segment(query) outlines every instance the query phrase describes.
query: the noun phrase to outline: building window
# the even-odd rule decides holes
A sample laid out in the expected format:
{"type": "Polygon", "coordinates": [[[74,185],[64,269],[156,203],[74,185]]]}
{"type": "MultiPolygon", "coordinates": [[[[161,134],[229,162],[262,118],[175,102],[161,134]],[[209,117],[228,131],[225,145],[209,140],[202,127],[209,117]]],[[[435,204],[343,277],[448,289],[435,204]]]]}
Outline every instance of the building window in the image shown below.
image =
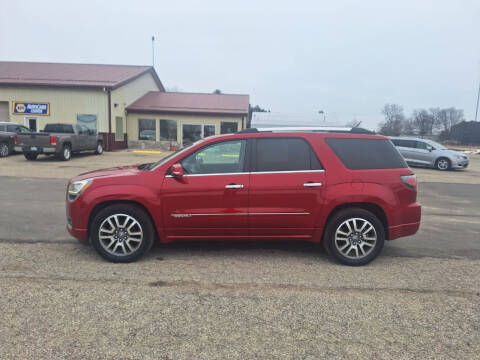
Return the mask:
{"type": "Polygon", "coordinates": [[[182,124],[182,145],[185,146],[189,145],[205,137],[210,136],[215,134],[215,125],[211,124],[182,124]]]}
{"type": "Polygon", "coordinates": [[[177,121],[173,120],[160,119],[160,140],[163,141],[177,141],[177,121]]]}
{"type": "Polygon", "coordinates": [[[93,114],[77,114],[77,122],[79,125],[83,125],[90,129],[95,130],[97,130],[97,115],[93,114]]]}
{"type": "Polygon", "coordinates": [[[204,125],[204,132],[203,137],[206,137],[215,135],[215,125],[204,125]]]}
{"type": "Polygon", "coordinates": [[[221,134],[223,134],[234,133],[238,131],[238,123],[236,122],[221,122],[221,134]]]}
{"type": "Polygon", "coordinates": [[[115,141],[124,141],[123,121],[123,118],[121,117],[117,117],[115,118],[116,120],[115,137],[115,141]]]}
{"type": "Polygon", "coordinates": [[[156,121],[153,119],[138,119],[138,121],[139,137],[138,135],[139,140],[151,140],[155,141],[156,139],[156,121]]]}

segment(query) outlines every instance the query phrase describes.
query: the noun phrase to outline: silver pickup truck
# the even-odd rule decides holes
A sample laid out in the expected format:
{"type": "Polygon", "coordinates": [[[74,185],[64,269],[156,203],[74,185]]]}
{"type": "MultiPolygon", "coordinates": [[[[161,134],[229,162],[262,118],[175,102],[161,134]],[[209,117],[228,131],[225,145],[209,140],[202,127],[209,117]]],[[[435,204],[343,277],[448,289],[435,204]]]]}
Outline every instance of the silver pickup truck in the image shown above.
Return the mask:
{"type": "Polygon", "coordinates": [[[39,154],[56,155],[62,160],[66,161],[70,160],[72,153],[94,150],[96,154],[103,154],[103,137],[96,134],[96,132],[82,125],[74,124],[47,124],[42,132],[36,132],[17,134],[17,146],[21,147],[24,155],[27,160],[35,160],[39,154]]]}

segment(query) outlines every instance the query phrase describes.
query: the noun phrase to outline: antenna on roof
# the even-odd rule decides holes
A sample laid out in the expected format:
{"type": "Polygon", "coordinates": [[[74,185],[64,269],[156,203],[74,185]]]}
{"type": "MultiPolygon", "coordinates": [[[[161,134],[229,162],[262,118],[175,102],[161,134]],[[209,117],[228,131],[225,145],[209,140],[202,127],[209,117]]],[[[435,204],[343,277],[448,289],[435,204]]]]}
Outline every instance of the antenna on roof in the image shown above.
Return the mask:
{"type": "Polygon", "coordinates": [[[155,63],[155,57],[154,44],[155,38],[152,34],[151,41],[152,39],[152,66],[154,69],[155,63]]]}

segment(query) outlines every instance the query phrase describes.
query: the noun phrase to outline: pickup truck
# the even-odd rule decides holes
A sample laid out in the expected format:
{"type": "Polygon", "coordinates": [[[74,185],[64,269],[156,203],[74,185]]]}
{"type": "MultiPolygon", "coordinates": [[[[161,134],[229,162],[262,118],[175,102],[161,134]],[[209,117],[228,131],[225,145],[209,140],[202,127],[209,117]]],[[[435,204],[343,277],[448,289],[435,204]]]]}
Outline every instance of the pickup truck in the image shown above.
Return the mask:
{"type": "Polygon", "coordinates": [[[12,153],[14,149],[14,143],[16,134],[15,133],[7,132],[0,131],[0,157],[6,157],[12,153]]]}
{"type": "Polygon", "coordinates": [[[25,157],[28,160],[35,160],[39,154],[55,155],[64,161],[70,160],[72,153],[76,153],[84,151],[94,150],[96,154],[103,154],[103,137],[92,130],[82,125],[74,124],[47,124],[42,132],[35,132],[20,134],[17,135],[17,145],[21,147],[25,157]]]}

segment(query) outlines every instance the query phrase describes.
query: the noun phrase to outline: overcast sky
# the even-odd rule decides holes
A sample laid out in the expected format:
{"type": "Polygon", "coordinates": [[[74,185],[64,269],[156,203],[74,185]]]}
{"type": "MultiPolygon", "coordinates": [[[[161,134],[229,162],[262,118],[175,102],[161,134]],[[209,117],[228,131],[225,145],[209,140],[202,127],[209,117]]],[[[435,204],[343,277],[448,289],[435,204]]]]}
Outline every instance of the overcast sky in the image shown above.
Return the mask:
{"type": "Polygon", "coordinates": [[[343,122],[357,118],[372,128],[381,119],[380,110],[384,103],[397,103],[403,105],[408,116],[414,108],[439,106],[463,108],[468,119],[473,119],[480,74],[480,0],[409,0],[253,1],[162,1],[158,0],[112,1],[42,1],[0,0],[0,60],[130,64],[151,65],[151,36],[155,35],[155,67],[166,88],[182,91],[210,92],[218,88],[224,92],[250,94],[251,103],[282,113],[313,113],[324,109],[328,119],[343,122]]]}

